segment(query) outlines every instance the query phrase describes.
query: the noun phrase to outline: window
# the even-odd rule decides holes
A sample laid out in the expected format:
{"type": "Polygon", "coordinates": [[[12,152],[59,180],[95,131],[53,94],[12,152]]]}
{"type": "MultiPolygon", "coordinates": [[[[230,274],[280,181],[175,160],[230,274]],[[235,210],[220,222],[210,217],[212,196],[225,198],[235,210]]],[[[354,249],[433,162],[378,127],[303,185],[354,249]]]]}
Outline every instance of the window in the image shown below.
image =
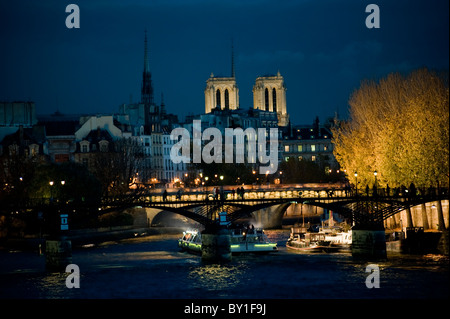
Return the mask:
{"type": "Polygon", "coordinates": [[[56,163],[67,162],[69,161],[69,154],[55,154],[55,161],[56,163]]]}
{"type": "Polygon", "coordinates": [[[99,142],[99,147],[101,152],[108,152],[108,148],[109,142],[105,140],[103,140],[99,142]]]}
{"type": "Polygon", "coordinates": [[[277,101],[276,90],[274,87],[272,92],[273,108],[273,112],[277,112],[277,101]]]}
{"type": "Polygon", "coordinates": [[[315,152],[316,150],[316,146],[317,145],[313,144],[311,146],[311,152],[315,152]]]}
{"type": "Polygon", "coordinates": [[[227,88],[225,91],[225,109],[229,109],[229,92],[227,88]]]}
{"type": "Polygon", "coordinates": [[[83,144],[82,147],[82,151],[83,153],[87,153],[88,151],[88,145],[87,144],[83,144]]]}
{"type": "Polygon", "coordinates": [[[289,145],[285,145],[284,147],[284,151],[287,152],[289,152],[289,145]]]}
{"type": "Polygon", "coordinates": [[[302,145],[297,145],[297,150],[298,152],[302,152],[303,150],[303,149],[302,145]]]}
{"type": "Polygon", "coordinates": [[[219,89],[217,89],[216,94],[216,106],[221,107],[221,94],[219,89]]]}
{"type": "Polygon", "coordinates": [[[30,151],[30,155],[32,156],[36,156],[39,152],[39,145],[35,144],[31,144],[29,147],[30,151]]]}
{"type": "Polygon", "coordinates": [[[268,111],[269,111],[269,92],[267,88],[265,90],[265,110],[268,111]]]}
{"type": "Polygon", "coordinates": [[[316,161],[316,157],[314,154],[311,158],[311,161],[316,161]]]}
{"type": "Polygon", "coordinates": [[[17,144],[13,144],[9,146],[9,152],[10,156],[13,156],[18,154],[19,152],[19,146],[17,144]]]}

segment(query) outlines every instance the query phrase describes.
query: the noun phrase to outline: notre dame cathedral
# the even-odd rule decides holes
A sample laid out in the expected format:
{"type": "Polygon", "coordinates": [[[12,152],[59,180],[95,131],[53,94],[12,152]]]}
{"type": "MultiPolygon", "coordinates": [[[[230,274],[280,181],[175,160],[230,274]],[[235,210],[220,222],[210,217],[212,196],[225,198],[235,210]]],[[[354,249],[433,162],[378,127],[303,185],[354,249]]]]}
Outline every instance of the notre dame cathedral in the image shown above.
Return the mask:
{"type": "MultiPolygon", "coordinates": [[[[289,123],[289,115],[286,106],[286,88],[284,83],[284,79],[279,72],[275,75],[262,76],[257,78],[253,87],[253,108],[277,113],[278,123],[279,126],[287,126],[289,123]]],[[[210,78],[206,81],[205,96],[205,113],[209,113],[216,108],[220,109],[235,110],[239,109],[239,90],[236,81],[234,63],[234,55],[232,51],[232,69],[230,77],[216,77],[212,72],[210,78]]]]}

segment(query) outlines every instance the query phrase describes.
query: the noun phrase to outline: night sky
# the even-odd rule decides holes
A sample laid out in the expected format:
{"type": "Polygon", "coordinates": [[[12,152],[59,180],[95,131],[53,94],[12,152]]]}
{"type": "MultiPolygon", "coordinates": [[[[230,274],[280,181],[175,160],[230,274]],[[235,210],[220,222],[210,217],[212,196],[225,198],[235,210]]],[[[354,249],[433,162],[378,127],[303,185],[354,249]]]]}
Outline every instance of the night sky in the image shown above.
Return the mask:
{"type": "Polygon", "coordinates": [[[311,124],[316,115],[322,120],[338,112],[342,118],[347,115],[349,97],[363,79],[377,79],[395,71],[406,72],[425,66],[434,69],[449,69],[449,0],[403,1],[356,0],[330,1],[292,0],[237,0],[225,1],[203,0],[133,0],[129,1],[107,0],[58,0],[50,1],[0,0],[0,101],[30,100],[35,102],[37,114],[49,114],[58,110],[63,113],[117,113],[120,103],[139,102],[144,52],[144,29],[148,31],[150,66],[155,93],[155,102],[159,104],[163,93],[167,111],[181,116],[204,113],[204,89],[210,74],[231,76],[231,43],[233,38],[237,82],[240,92],[240,108],[253,107],[252,88],[257,77],[280,72],[284,77],[287,90],[287,107],[293,124],[311,124]],[[368,29],[365,24],[366,16],[365,8],[372,2],[380,7],[380,29],[368,29]],[[65,9],[72,2],[80,7],[80,29],[67,29],[65,23],[68,14],[65,9]]]}

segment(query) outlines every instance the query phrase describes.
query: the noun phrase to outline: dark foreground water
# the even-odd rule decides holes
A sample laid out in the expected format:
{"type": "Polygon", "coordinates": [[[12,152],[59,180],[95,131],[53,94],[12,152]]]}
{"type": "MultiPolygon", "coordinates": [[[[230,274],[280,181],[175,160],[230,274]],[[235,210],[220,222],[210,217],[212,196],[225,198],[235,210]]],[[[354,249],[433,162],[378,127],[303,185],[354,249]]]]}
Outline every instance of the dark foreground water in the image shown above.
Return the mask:
{"type": "Polygon", "coordinates": [[[278,242],[280,249],[278,253],[266,255],[250,255],[233,257],[232,262],[223,265],[202,263],[200,256],[180,252],[176,244],[176,236],[158,235],[73,249],[73,263],[78,265],[80,270],[80,288],[66,288],[66,273],[45,272],[45,258],[34,252],[10,251],[0,251],[0,298],[125,298],[202,299],[281,299],[380,298],[384,299],[399,298],[449,298],[450,285],[448,257],[437,255],[416,256],[410,255],[389,255],[386,261],[366,261],[356,260],[348,253],[322,254],[303,254],[292,252],[284,247],[288,234],[284,231],[267,231],[269,237],[278,242]],[[366,279],[369,274],[365,268],[370,264],[379,266],[380,288],[367,288],[366,279]]]}

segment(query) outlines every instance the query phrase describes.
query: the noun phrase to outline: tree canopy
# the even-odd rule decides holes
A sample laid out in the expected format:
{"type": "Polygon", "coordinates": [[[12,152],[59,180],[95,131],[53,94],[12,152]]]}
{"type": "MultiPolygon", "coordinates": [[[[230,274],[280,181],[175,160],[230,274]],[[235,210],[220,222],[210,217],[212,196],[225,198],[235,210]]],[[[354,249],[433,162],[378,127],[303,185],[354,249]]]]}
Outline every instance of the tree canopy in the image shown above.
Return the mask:
{"type": "Polygon", "coordinates": [[[424,68],[414,71],[407,75],[392,73],[378,82],[367,80],[351,95],[349,102],[349,119],[338,123],[333,130],[334,154],[342,169],[346,171],[351,182],[356,183],[354,173],[357,172],[358,183],[371,186],[374,182],[374,172],[377,171],[377,181],[379,186],[384,187],[388,184],[391,188],[412,183],[419,187],[448,186],[449,180],[449,97],[448,72],[438,73],[424,68]]]}

